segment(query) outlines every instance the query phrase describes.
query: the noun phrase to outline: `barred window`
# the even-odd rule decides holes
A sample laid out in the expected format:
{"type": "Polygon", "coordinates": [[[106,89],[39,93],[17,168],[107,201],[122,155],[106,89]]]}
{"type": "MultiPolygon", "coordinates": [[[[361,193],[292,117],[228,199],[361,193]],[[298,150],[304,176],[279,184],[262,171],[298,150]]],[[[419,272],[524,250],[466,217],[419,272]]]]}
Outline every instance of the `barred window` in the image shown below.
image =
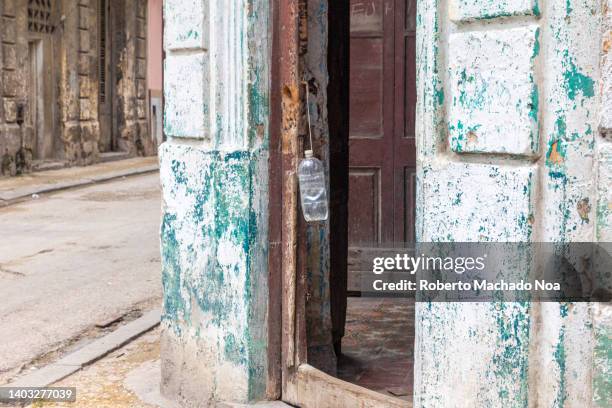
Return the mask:
{"type": "Polygon", "coordinates": [[[54,26],[52,20],[52,0],[28,0],[28,28],[30,32],[43,33],[52,33],[54,30],[54,26]]]}

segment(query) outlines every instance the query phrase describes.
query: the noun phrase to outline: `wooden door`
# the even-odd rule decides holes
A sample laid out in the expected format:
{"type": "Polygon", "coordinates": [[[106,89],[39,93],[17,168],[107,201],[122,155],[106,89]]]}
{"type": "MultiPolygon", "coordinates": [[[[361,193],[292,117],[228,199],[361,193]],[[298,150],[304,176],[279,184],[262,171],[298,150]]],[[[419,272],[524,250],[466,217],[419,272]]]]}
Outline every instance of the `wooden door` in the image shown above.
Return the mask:
{"type": "Polygon", "coordinates": [[[410,241],[414,241],[414,204],[416,155],[414,133],[416,94],[415,32],[416,14],[415,0],[351,0],[350,78],[349,185],[349,245],[354,248],[369,244],[379,244],[410,241]]]}
{"type": "Polygon", "coordinates": [[[28,100],[29,118],[33,133],[33,138],[30,146],[34,159],[40,160],[51,159],[55,158],[55,106],[56,94],[55,90],[53,48],[53,37],[47,33],[31,31],[28,43],[29,55],[29,76],[30,82],[28,100]]]}
{"type": "Polygon", "coordinates": [[[40,60],[41,52],[41,41],[29,41],[29,78],[30,82],[28,103],[30,123],[34,133],[32,148],[33,157],[37,159],[44,158],[41,151],[42,135],[40,129],[41,120],[40,103],[41,94],[40,90],[41,88],[40,83],[42,79],[40,74],[40,70],[42,66],[42,61],[40,60]]]}

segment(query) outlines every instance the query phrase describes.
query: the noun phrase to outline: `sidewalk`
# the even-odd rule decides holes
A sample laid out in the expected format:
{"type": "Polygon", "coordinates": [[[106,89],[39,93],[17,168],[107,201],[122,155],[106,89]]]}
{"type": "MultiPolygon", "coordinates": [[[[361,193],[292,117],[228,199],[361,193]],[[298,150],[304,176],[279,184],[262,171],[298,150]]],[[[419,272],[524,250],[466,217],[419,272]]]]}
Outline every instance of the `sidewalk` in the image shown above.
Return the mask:
{"type": "MultiPolygon", "coordinates": [[[[91,365],[52,385],[56,387],[76,387],[77,399],[75,403],[53,403],[37,402],[30,406],[34,408],[71,408],[75,407],[82,408],[179,408],[176,404],[164,398],[160,392],[160,346],[159,341],[160,329],[157,327],[91,365]]],[[[291,408],[278,400],[250,405],[220,403],[216,405],[221,408],[291,408]]]]}
{"type": "Polygon", "coordinates": [[[0,207],[12,204],[30,198],[35,194],[39,195],[64,189],[82,186],[128,176],[158,171],[158,157],[141,157],[123,160],[97,164],[83,167],[74,167],[31,173],[23,176],[0,178],[0,207]]]}

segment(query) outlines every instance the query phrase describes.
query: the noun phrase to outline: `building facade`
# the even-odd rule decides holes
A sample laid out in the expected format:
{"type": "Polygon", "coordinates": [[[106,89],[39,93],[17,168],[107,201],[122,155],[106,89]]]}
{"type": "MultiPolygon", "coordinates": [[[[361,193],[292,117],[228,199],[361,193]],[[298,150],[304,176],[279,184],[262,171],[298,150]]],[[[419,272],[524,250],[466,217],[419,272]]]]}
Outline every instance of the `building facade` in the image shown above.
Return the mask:
{"type": "MultiPolygon", "coordinates": [[[[0,5],[1,24],[0,37],[0,62],[2,99],[0,105],[0,154],[2,158],[2,174],[7,175],[30,171],[37,163],[56,162],[67,164],[85,165],[99,161],[104,154],[121,153],[126,156],[155,154],[158,142],[151,133],[150,114],[151,91],[146,77],[152,73],[159,76],[161,71],[160,55],[155,55],[157,62],[148,60],[148,5],[146,0],[131,1],[119,0],[1,0],[0,5]]],[[[152,94],[160,109],[160,88],[152,94]]],[[[154,30],[161,31],[161,21],[158,17],[154,30]]]]}
{"type": "MultiPolygon", "coordinates": [[[[343,53],[339,30],[352,3],[321,0],[246,0],[233,3],[165,0],[165,84],[167,141],[159,149],[164,206],[161,232],[164,302],[162,321],[162,393],[185,406],[214,406],[220,401],[243,402],[278,398],[300,407],[405,406],[335,380],[309,365],[325,350],[333,360],[333,278],[335,228],[326,223],[306,227],[300,220],[296,171],[307,133],[307,113],[312,112],[315,153],[325,161],[331,179],[329,196],[336,197],[340,184],[334,181],[333,169],[349,163],[336,161],[338,146],[349,142],[337,130],[338,85],[347,71],[337,68],[333,53],[343,53]],[[307,104],[304,85],[312,97],[307,104]]],[[[547,1],[543,0],[421,0],[416,2],[415,122],[416,214],[414,231],[421,242],[609,242],[612,232],[610,113],[610,2],[606,0],[547,1]]],[[[418,303],[416,309],[413,407],[608,407],[612,398],[611,370],[612,307],[603,303],[492,302],[488,303],[418,303]]],[[[332,198],[330,224],[339,218],[332,198]]],[[[402,21],[402,14],[388,21],[402,21]]]]}

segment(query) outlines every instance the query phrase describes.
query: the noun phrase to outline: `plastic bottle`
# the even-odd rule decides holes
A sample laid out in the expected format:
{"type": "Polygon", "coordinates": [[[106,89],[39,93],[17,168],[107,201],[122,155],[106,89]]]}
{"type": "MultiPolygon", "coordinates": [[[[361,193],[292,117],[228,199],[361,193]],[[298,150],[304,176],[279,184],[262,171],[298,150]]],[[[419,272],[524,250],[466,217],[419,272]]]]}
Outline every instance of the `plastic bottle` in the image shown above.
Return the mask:
{"type": "Polygon", "coordinates": [[[306,221],[325,221],[328,217],[328,204],[326,190],[326,184],[323,163],[313,156],[312,150],[305,150],[305,158],[300,163],[298,167],[298,176],[303,214],[306,221]]]}

